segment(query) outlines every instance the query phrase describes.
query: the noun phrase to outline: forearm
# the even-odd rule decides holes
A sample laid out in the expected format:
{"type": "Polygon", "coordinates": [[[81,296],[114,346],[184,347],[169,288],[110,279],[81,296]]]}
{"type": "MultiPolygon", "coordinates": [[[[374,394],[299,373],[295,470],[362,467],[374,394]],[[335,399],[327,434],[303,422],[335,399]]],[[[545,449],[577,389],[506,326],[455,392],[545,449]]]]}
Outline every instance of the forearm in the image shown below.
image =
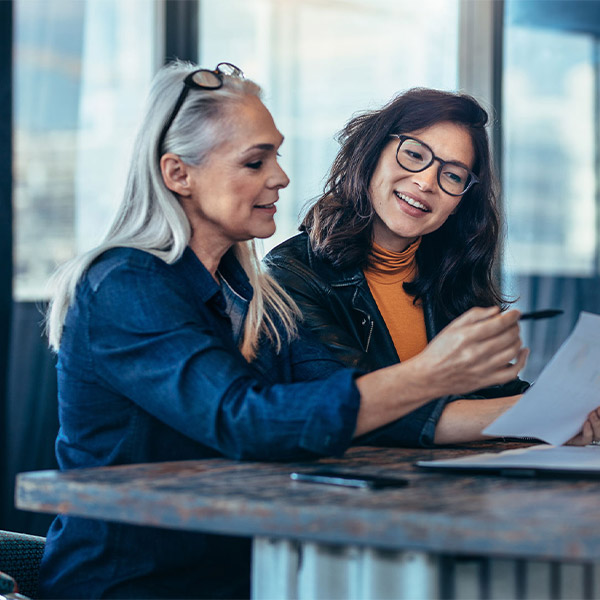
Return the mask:
{"type": "Polygon", "coordinates": [[[519,400],[521,396],[511,396],[491,399],[458,400],[447,405],[444,409],[436,427],[434,442],[441,445],[489,439],[489,436],[482,435],[481,431],[519,400]]]}
{"type": "Polygon", "coordinates": [[[434,385],[425,370],[419,368],[417,362],[411,360],[382,369],[362,376],[355,381],[361,395],[361,404],[358,414],[355,432],[355,437],[368,433],[408,414],[428,402],[445,394],[445,390],[434,385]]]}
{"type": "MultiPolygon", "coordinates": [[[[502,384],[514,379],[525,364],[529,350],[522,347],[518,326],[519,311],[499,312],[498,307],[481,308],[475,307],[456,319],[431,341],[423,351],[407,361],[367,375],[357,381],[361,395],[361,403],[355,435],[361,435],[399,418],[430,400],[447,395],[460,395],[492,385],[502,384]]],[[[481,439],[481,430],[517,400],[516,396],[486,401],[480,405],[453,403],[451,409],[438,425],[439,431],[434,438],[437,443],[453,443],[466,440],[481,439]]]]}

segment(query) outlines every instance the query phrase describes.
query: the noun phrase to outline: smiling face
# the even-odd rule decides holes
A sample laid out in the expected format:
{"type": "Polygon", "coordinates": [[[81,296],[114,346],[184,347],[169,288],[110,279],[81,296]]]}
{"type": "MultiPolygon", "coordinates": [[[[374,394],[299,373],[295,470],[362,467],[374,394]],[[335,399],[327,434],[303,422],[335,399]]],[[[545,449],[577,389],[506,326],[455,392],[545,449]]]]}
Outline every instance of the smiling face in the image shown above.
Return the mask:
{"type": "Polygon", "coordinates": [[[175,188],[192,228],[191,247],[200,254],[207,252],[222,254],[235,243],[252,239],[270,237],[275,231],[274,217],[279,190],[287,186],[290,180],[277,162],[278,150],[283,141],[283,136],[277,129],[270,113],[256,96],[246,96],[241,101],[231,104],[226,110],[223,126],[226,130],[225,141],[213,150],[206,161],[197,166],[185,165],[186,177],[184,186],[175,188]]]}
{"type": "MultiPolygon", "coordinates": [[[[458,206],[461,198],[449,195],[440,188],[437,179],[439,161],[434,161],[432,165],[423,171],[415,173],[403,169],[396,161],[397,139],[391,139],[389,143],[385,146],[380,156],[369,185],[369,195],[375,214],[373,229],[373,238],[376,243],[391,251],[401,252],[419,237],[435,231],[441,227],[458,206]]],[[[460,162],[472,170],[475,160],[474,150],[470,135],[464,127],[450,122],[441,122],[420,130],[401,133],[417,138],[430,146],[436,156],[446,161],[460,162]]]]}

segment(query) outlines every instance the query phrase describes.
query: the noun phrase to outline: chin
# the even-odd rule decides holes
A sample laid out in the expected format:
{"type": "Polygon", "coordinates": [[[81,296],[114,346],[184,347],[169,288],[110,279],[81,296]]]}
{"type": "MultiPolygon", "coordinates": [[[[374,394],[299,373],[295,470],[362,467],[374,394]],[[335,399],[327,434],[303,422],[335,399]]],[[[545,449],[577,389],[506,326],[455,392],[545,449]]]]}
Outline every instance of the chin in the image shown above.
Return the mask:
{"type": "Polygon", "coordinates": [[[262,230],[259,232],[255,232],[252,237],[258,239],[266,239],[270,237],[275,233],[276,229],[277,228],[273,227],[268,230],[262,230]]]}

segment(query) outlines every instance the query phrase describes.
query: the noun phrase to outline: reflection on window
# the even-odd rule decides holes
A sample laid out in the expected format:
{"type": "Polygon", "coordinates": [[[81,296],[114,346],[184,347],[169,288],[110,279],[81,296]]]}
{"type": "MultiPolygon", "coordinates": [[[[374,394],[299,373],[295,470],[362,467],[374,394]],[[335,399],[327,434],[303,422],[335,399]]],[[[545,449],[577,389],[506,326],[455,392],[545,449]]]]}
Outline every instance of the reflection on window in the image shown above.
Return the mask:
{"type": "Polygon", "coordinates": [[[200,55],[202,64],[211,67],[222,61],[233,62],[264,88],[266,105],[272,111],[277,125],[286,138],[281,150],[281,163],[291,179],[291,185],[282,193],[276,217],[278,226],[276,235],[265,242],[265,250],[295,233],[302,208],[322,190],[327,172],[338,149],[334,136],[356,112],[380,106],[400,91],[416,86],[456,89],[458,73],[458,0],[427,0],[420,2],[399,2],[395,0],[348,0],[344,2],[316,0],[220,0],[200,3],[200,55]]]}
{"type": "Polygon", "coordinates": [[[14,115],[15,297],[20,300],[44,298],[48,276],[56,265],[97,242],[108,225],[123,186],[128,151],[139,113],[154,67],[154,3],[143,0],[15,0],[14,115]]]}
{"type": "Polygon", "coordinates": [[[597,149],[594,55],[596,42],[591,35],[514,26],[507,28],[505,40],[504,105],[504,192],[507,220],[509,225],[505,267],[510,274],[588,276],[594,273],[597,242],[595,194],[596,190],[595,157],[597,149]]]}

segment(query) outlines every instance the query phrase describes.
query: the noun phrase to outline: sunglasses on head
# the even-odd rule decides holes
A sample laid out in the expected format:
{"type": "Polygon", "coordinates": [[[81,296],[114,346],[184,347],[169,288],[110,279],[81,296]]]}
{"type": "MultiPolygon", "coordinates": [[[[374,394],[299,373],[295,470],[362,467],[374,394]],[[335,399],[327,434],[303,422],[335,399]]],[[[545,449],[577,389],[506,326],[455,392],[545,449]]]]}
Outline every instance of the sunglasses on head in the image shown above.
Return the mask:
{"type": "Polygon", "coordinates": [[[185,77],[183,84],[183,88],[172,111],[161,132],[158,142],[159,159],[162,154],[163,145],[167,134],[172,124],[179,112],[188,94],[191,89],[213,90],[220,89],[223,85],[223,77],[227,76],[240,78],[244,77],[243,71],[233,64],[226,62],[221,62],[216,66],[214,70],[204,69],[199,69],[192,72],[185,77]]]}

